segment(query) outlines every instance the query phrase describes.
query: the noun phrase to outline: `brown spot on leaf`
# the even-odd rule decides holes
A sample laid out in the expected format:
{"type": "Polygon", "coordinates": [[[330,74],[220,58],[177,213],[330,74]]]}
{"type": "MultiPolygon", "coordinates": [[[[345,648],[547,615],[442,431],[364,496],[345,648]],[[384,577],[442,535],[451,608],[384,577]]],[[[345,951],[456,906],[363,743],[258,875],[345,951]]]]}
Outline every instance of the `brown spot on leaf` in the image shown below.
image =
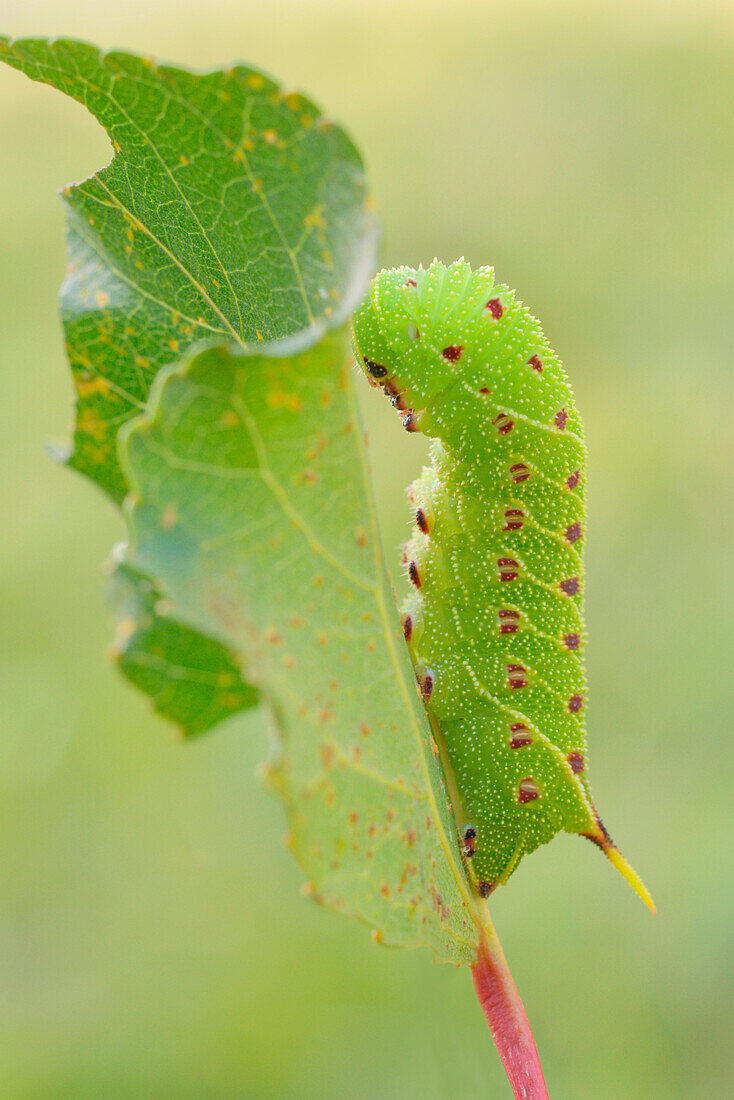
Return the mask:
{"type": "Polygon", "coordinates": [[[433,905],[443,921],[447,921],[450,917],[450,909],[446,906],[440,893],[434,888],[432,888],[431,893],[433,905]]]}
{"type": "Polygon", "coordinates": [[[329,770],[332,766],[335,753],[335,746],[331,743],[323,742],[320,748],[320,753],[321,759],[324,769],[329,770]]]}
{"type": "Polygon", "coordinates": [[[169,530],[174,527],[177,521],[177,511],[175,505],[169,504],[164,510],[161,516],[161,527],[165,530],[169,530]]]}

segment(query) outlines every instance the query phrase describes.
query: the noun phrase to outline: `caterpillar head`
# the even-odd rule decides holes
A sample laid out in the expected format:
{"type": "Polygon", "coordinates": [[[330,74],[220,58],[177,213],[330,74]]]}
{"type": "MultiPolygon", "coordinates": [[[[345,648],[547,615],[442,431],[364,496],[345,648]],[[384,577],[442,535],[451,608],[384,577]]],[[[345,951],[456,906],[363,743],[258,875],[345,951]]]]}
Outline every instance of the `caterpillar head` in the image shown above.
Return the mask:
{"type": "Polygon", "coordinates": [[[448,266],[435,260],[428,269],[403,267],[381,271],[372,282],[369,295],[353,318],[353,342],[357,362],[373,385],[381,386],[401,410],[424,410],[457,374],[465,349],[472,342],[475,325],[488,319],[487,303],[494,286],[493,271],[483,267],[474,272],[466,261],[460,260],[448,266]]]}

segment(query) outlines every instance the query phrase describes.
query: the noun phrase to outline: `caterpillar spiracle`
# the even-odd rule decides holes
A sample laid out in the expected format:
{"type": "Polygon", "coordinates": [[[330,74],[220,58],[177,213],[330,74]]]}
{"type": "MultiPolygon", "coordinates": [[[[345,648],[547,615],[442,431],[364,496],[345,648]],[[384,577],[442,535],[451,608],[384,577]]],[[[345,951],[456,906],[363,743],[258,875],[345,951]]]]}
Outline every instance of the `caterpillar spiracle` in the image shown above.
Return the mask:
{"type": "Polygon", "coordinates": [[[403,556],[413,591],[401,609],[404,632],[427,713],[444,760],[468,876],[482,898],[508,879],[522,858],[562,830],[582,835],[597,844],[652,909],[653,903],[644,885],[613,843],[594,808],[587,780],[582,550],[585,531],[585,447],[582,426],[564,370],[537,322],[507,286],[495,284],[493,270],[459,261],[447,266],[435,260],[428,268],[383,270],[373,280],[369,295],[352,320],[356,359],[373,385],[381,387],[400,412],[405,428],[431,437],[431,463],[409,489],[416,524],[403,556]]]}

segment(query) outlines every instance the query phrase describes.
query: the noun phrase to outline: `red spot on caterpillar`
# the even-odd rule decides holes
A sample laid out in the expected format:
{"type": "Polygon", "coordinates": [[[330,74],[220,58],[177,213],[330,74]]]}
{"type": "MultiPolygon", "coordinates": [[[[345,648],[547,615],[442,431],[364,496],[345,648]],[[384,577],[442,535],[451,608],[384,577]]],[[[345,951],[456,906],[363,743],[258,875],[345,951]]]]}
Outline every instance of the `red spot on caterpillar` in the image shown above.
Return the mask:
{"type": "Polygon", "coordinates": [[[582,537],[582,527],[580,523],[576,523],[569,526],[565,531],[565,537],[569,543],[573,544],[582,537]]]}
{"type": "Polygon", "coordinates": [[[467,858],[471,858],[474,856],[476,848],[474,843],[477,835],[476,829],[472,826],[467,826],[464,833],[463,837],[464,853],[467,858]]]}
{"type": "Polygon", "coordinates": [[[567,478],[566,483],[570,491],[571,490],[575,489],[578,484],[580,480],[580,471],[576,470],[567,478]]]}
{"type": "Polygon", "coordinates": [[[499,581],[506,582],[517,580],[519,565],[515,559],[509,558],[501,558],[497,560],[499,572],[499,581]]]}
{"type": "Polygon", "coordinates": [[[579,577],[571,577],[560,582],[559,587],[564,593],[570,596],[574,596],[578,594],[580,589],[579,577]]]}
{"type": "Polygon", "coordinates": [[[555,426],[560,431],[564,431],[568,417],[568,412],[564,409],[559,410],[554,419],[555,426]]]}
{"type": "Polygon", "coordinates": [[[412,635],[413,625],[412,618],[408,613],[402,617],[402,624],[404,636],[406,641],[409,641],[412,635]]]}
{"type": "Polygon", "coordinates": [[[567,754],[567,760],[574,774],[581,774],[584,770],[584,766],[585,766],[583,754],[580,752],[575,751],[567,754]]]}
{"type": "Polygon", "coordinates": [[[524,514],[522,510],[512,508],[514,509],[506,509],[504,513],[504,517],[507,522],[502,530],[509,531],[520,530],[523,526],[524,514]]]}
{"type": "Polygon", "coordinates": [[[527,670],[522,665],[512,664],[506,666],[508,675],[508,683],[510,690],[515,690],[527,687],[527,681],[525,678],[527,674],[527,670]]]}
{"type": "Polygon", "coordinates": [[[422,533],[428,534],[429,528],[426,514],[422,508],[418,508],[416,514],[416,524],[422,533]]]}
{"type": "Polygon", "coordinates": [[[534,354],[528,361],[528,365],[532,366],[534,370],[541,374],[543,366],[541,361],[537,354],[534,354]]]}
{"type": "Polygon", "coordinates": [[[566,648],[570,650],[578,650],[580,643],[580,638],[579,634],[568,634],[564,636],[563,642],[566,648]]]}
{"type": "Polygon", "coordinates": [[[388,375],[388,370],[385,366],[375,362],[363,356],[363,360],[366,368],[372,377],[377,378],[382,378],[388,375]]]}
{"type": "Polygon", "coordinates": [[[518,632],[518,623],[517,621],[520,617],[519,612],[511,609],[498,609],[498,616],[500,620],[499,630],[500,634],[512,634],[518,632]]]}
{"type": "Polygon", "coordinates": [[[570,713],[577,713],[582,709],[583,703],[583,697],[577,694],[570,697],[568,703],[568,709],[570,713]]]}
{"type": "Polygon", "coordinates": [[[505,435],[511,431],[514,427],[514,422],[505,414],[500,413],[492,422],[497,428],[499,434],[505,435]]]}
{"type": "Polygon", "coordinates": [[[519,483],[528,480],[529,476],[529,468],[523,463],[517,463],[510,467],[510,472],[512,475],[512,479],[514,483],[519,483]]]}
{"type": "Polygon", "coordinates": [[[512,735],[509,744],[511,749],[516,749],[530,746],[533,742],[530,732],[524,723],[514,723],[509,727],[512,735]]]}
{"type": "Polygon", "coordinates": [[[418,416],[412,409],[411,411],[406,412],[402,418],[403,427],[409,432],[415,432],[419,431],[418,420],[418,416]]]}
{"type": "Polygon", "coordinates": [[[406,279],[405,287],[408,288],[410,287],[413,288],[417,287],[417,282],[411,278],[406,279]]]}
{"type": "Polygon", "coordinates": [[[479,391],[481,394],[488,395],[492,392],[491,391],[488,387],[482,387],[479,391]]]}
{"type": "Polygon", "coordinates": [[[477,891],[482,898],[487,898],[496,887],[497,883],[488,881],[481,881],[477,883],[477,891]]]}
{"type": "Polygon", "coordinates": [[[434,686],[434,680],[431,673],[427,673],[424,678],[421,684],[421,694],[425,703],[426,703],[430,700],[434,686]]]}
{"type": "Polygon", "coordinates": [[[454,362],[458,361],[463,352],[463,345],[451,345],[444,348],[441,353],[443,357],[449,361],[454,362]]]}
{"type": "Polygon", "coordinates": [[[408,575],[411,582],[418,588],[420,588],[422,583],[417,564],[415,561],[411,561],[408,567],[408,575]]]}
{"type": "Polygon", "coordinates": [[[521,805],[538,799],[541,792],[532,777],[523,778],[518,786],[518,793],[517,800],[521,805]]]}
{"type": "Polygon", "coordinates": [[[489,311],[493,318],[497,320],[502,317],[504,310],[501,300],[498,298],[493,298],[488,301],[485,308],[489,311]]]}

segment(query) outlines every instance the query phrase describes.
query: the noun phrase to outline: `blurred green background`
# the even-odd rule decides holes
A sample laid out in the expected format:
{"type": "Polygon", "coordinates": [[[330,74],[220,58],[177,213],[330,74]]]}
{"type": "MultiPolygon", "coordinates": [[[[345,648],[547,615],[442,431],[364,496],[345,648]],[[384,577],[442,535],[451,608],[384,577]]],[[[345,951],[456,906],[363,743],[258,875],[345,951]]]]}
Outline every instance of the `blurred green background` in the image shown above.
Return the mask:
{"type": "MultiPolygon", "coordinates": [[[[533,1025],[552,1096],[561,1100],[716,1097],[733,1095],[734,882],[731,873],[734,676],[732,555],[734,522],[734,310],[734,15],[728,3],[605,4],[326,0],[105,2],[97,0],[0,1],[0,30],[13,34],[69,34],[202,67],[245,58],[309,93],[352,132],[367,158],[384,226],[383,257],[386,264],[456,258],[492,264],[540,317],[567,366],[586,422],[591,464],[588,576],[591,775],[598,804],[614,837],[645,878],[660,908],[654,920],[593,847],[565,835],[532,857],[492,900],[494,918],[533,1025]]],[[[0,71],[0,451],[0,818],[0,1098],[67,1098],[500,1098],[509,1093],[465,970],[434,967],[426,951],[392,952],[373,946],[367,929],[322,911],[299,895],[300,872],[281,846],[282,813],[253,777],[265,749],[264,725],[253,715],[184,746],[109,665],[101,563],[123,532],[120,518],[93,487],[48,460],[43,441],[64,438],[70,421],[70,391],[55,303],[64,268],[61,208],[53,190],[107,163],[109,142],[80,107],[10,71],[0,71]]],[[[392,557],[408,526],[402,489],[421,465],[421,444],[404,434],[386,402],[364,392],[386,543],[392,557]]]]}

